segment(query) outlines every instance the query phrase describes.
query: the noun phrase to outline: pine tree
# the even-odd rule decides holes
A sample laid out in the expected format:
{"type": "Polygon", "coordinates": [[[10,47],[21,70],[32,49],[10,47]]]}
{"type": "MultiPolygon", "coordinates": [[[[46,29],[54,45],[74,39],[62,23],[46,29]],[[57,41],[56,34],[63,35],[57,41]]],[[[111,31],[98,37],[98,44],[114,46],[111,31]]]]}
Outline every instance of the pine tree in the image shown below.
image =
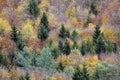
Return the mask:
{"type": "Polygon", "coordinates": [[[66,40],[63,51],[65,53],[63,54],[69,55],[71,52],[70,44],[69,44],[68,40],[66,40]]]}
{"type": "Polygon", "coordinates": [[[93,44],[95,45],[97,42],[97,40],[99,36],[101,33],[99,25],[96,25],[93,37],[93,44]]]}
{"type": "Polygon", "coordinates": [[[26,72],[25,77],[26,80],[30,80],[30,76],[28,72],[26,72]]]}
{"type": "Polygon", "coordinates": [[[71,38],[74,42],[77,38],[78,34],[76,30],[74,30],[71,35],[71,38]]]}
{"type": "Polygon", "coordinates": [[[95,1],[92,1],[91,6],[90,4],[90,9],[89,13],[92,13],[96,15],[97,17],[98,13],[97,6],[95,5],[95,1]]]}
{"type": "Polygon", "coordinates": [[[29,0],[28,10],[30,15],[35,18],[37,18],[38,14],[39,16],[40,10],[38,6],[38,3],[34,0],[29,0]]]}
{"type": "Polygon", "coordinates": [[[84,41],[83,40],[81,47],[81,52],[83,56],[86,54],[86,46],[84,41]]]}
{"type": "Polygon", "coordinates": [[[15,41],[16,43],[18,40],[18,31],[15,25],[13,25],[11,33],[11,39],[15,41]]]}
{"type": "Polygon", "coordinates": [[[91,42],[89,38],[88,39],[86,43],[86,52],[89,53],[94,54],[95,52],[93,48],[92,42],[91,42]]]}
{"type": "Polygon", "coordinates": [[[104,52],[106,51],[105,41],[104,38],[102,34],[101,33],[97,40],[96,49],[97,54],[101,54],[99,53],[104,52]]]}
{"type": "Polygon", "coordinates": [[[25,44],[22,38],[22,33],[21,35],[20,31],[18,31],[15,25],[13,25],[11,33],[11,39],[12,39],[16,42],[18,49],[22,50],[24,48],[25,44]]]}
{"type": "Polygon", "coordinates": [[[40,24],[40,26],[38,30],[38,38],[43,42],[44,41],[48,38],[49,34],[48,30],[47,30],[43,24],[40,24]]]}
{"type": "Polygon", "coordinates": [[[22,35],[19,31],[18,35],[18,39],[17,44],[18,49],[23,50],[23,49],[25,46],[25,42],[23,40],[22,35]]]}
{"type": "Polygon", "coordinates": [[[58,47],[61,53],[63,53],[63,48],[64,46],[62,40],[60,38],[58,45],[58,47]]]}
{"type": "Polygon", "coordinates": [[[63,24],[62,24],[59,35],[60,38],[64,39],[69,38],[70,35],[69,30],[66,30],[63,24]]]}
{"type": "Polygon", "coordinates": [[[65,67],[64,66],[62,62],[61,61],[58,65],[57,70],[61,72],[62,71],[63,71],[65,67]]]}
{"type": "Polygon", "coordinates": [[[56,46],[52,51],[52,55],[54,58],[55,60],[60,54],[60,52],[58,48],[56,46]]]}
{"type": "Polygon", "coordinates": [[[72,80],[90,80],[88,71],[87,70],[85,65],[84,65],[82,70],[79,69],[79,67],[77,67],[74,74],[72,78],[72,80]]]}
{"type": "Polygon", "coordinates": [[[38,55],[38,54],[35,46],[32,51],[32,57],[31,64],[32,66],[36,66],[36,58],[38,55]]]}
{"type": "Polygon", "coordinates": [[[74,42],[73,49],[79,49],[79,46],[75,40],[74,42]]]}
{"type": "Polygon", "coordinates": [[[113,46],[113,52],[115,52],[115,54],[118,50],[118,47],[116,43],[113,43],[114,48],[113,46]]]}
{"type": "Polygon", "coordinates": [[[48,19],[46,13],[43,13],[43,17],[42,15],[40,26],[42,23],[43,25],[48,32],[50,31],[48,19]]]}

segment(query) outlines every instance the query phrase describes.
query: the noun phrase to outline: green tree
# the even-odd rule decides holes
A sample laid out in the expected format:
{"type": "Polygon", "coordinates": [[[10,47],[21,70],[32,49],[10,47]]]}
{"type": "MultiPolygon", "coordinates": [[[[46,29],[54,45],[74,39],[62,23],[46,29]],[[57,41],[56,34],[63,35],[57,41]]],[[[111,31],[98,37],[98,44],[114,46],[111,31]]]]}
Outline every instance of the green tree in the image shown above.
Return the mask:
{"type": "Polygon", "coordinates": [[[62,23],[62,26],[60,30],[59,37],[63,39],[69,38],[70,34],[68,29],[67,31],[63,24],[62,23]]]}
{"type": "Polygon", "coordinates": [[[15,41],[16,43],[18,40],[18,32],[19,32],[14,24],[12,27],[11,35],[11,39],[15,41]]]}
{"type": "Polygon", "coordinates": [[[43,25],[48,32],[50,31],[48,19],[46,13],[43,13],[43,17],[42,15],[40,26],[42,23],[43,25]]]}
{"type": "Polygon", "coordinates": [[[40,10],[38,6],[38,2],[35,0],[29,0],[28,10],[30,15],[34,18],[37,18],[38,14],[39,16],[40,10]]]}
{"type": "Polygon", "coordinates": [[[59,39],[58,48],[59,49],[62,54],[63,52],[64,45],[61,39],[59,39]]]}
{"type": "Polygon", "coordinates": [[[81,47],[81,52],[83,56],[86,54],[86,46],[84,41],[83,40],[81,47]]]}
{"type": "Polygon", "coordinates": [[[84,65],[82,70],[79,69],[79,67],[77,67],[74,74],[72,78],[72,80],[90,80],[88,71],[87,70],[85,65],[84,65]]]}
{"type": "Polygon", "coordinates": [[[101,33],[99,25],[96,25],[95,30],[93,36],[93,44],[95,45],[97,42],[97,40],[99,36],[101,33]]]}
{"type": "Polygon", "coordinates": [[[97,54],[99,54],[106,51],[105,41],[102,33],[101,33],[97,40],[96,46],[96,50],[97,54]]]}
{"type": "Polygon", "coordinates": [[[80,48],[77,42],[75,40],[74,42],[73,49],[80,49],[80,48]]]}
{"type": "Polygon", "coordinates": [[[71,35],[71,39],[74,41],[77,39],[78,35],[77,31],[75,30],[74,30],[71,35]]]}
{"type": "Polygon", "coordinates": [[[115,54],[118,50],[118,48],[117,43],[113,43],[113,52],[115,52],[115,54]]]}
{"type": "Polygon", "coordinates": [[[3,54],[0,50],[0,64],[4,65],[6,68],[8,66],[7,57],[8,56],[4,55],[3,54]]]}
{"type": "Polygon", "coordinates": [[[25,42],[23,40],[22,35],[19,31],[18,36],[17,46],[19,50],[23,50],[23,49],[25,46],[25,42]]]}
{"type": "Polygon", "coordinates": [[[86,43],[86,52],[89,53],[94,54],[95,53],[92,43],[92,41],[90,41],[89,37],[86,43]]]}
{"type": "Polygon", "coordinates": [[[69,55],[71,52],[70,44],[69,44],[68,40],[66,40],[63,51],[65,53],[63,54],[69,55]]]}
{"type": "Polygon", "coordinates": [[[65,67],[64,66],[62,62],[59,62],[57,69],[57,70],[61,72],[62,71],[63,71],[65,67]]]}
{"type": "Polygon", "coordinates": [[[55,68],[56,64],[56,63],[53,56],[52,56],[50,48],[47,46],[46,48],[45,46],[41,52],[41,53],[36,59],[36,66],[41,70],[45,70],[49,71],[49,70],[53,72],[56,70],[56,66],[55,68]]]}
{"type": "Polygon", "coordinates": [[[92,20],[90,16],[90,14],[88,14],[86,23],[85,24],[86,27],[90,22],[91,24],[92,20]]]}
{"type": "Polygon", "coordinates": [[[46,40],[48,38],[49,34],[48,30],[45,28],[44,24],[40,24],[40,26],[38,30],[38,37],[42,42],[46,40]]]}
{"type": "Polygon", "coordinates": [[[97,7],[94,0],[91,2],[90,9],[89,13],[92,13],[96,15],[97,17],[98,13],[97,7]]]}
{"type": "Polygon", "coordinates": [[[28,72],[26,72],[25,77],[26,80],[30,80],[30,76],[28,72]]]}
{"type": "Polygon", "coordinates": [[[60,51],[59,50],[56,46],[53,50],[52,48],[52,55],[54,58],[55,59],[60,55],[60,51]]]}
{"type": "Polygon", "coordinates": [[[21,51],[14,57],[13,62],[19,66],[25,68],[25,69],[30,66],[31,62],[31,56],[32,58],[31,54],[25,46],[23,49],[23,51],[21,51]]]}

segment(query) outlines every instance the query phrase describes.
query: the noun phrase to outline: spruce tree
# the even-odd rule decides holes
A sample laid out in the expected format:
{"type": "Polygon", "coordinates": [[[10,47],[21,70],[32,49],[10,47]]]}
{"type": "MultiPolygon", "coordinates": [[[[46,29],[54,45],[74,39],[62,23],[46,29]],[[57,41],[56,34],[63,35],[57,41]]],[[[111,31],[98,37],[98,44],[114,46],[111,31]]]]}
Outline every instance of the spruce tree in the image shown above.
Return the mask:
{"type": "Polygon", "coordinates": [[[72,80],[90,80],[89,74],[87,70],[85,65],[83,65],[83,69],[82,70],[78,68],[80,67],[77,67],[74,74],[72,78],[72,80]]]}
{"type": "Polygon", "coordinates": [[[30,80],[30,76],[28,72],[26,72],[25,76],[25,80],[30,80]]]}
{"type": "Polygon", "coordinates": [[[66,40],[63,51],[65,53],[63,54],[69,55],[71,52],[70,44],[69,44],[68,40],[66,40]]]}
{"type": "Polygon", "coordinates": [[[29,0],[28,10],[30,15],[34,18],[37,18],[38,14],[39,16],[40,10],[38,6],[38,2],[35,0],[29,0]]]}
{"type": "Polygon", "coordinates": [[[93,48],[92,42],[91,42],[89,38],[88,39],[86,43],[86,52],[89,53],[94,54],[95,52],[93,48]]]}
{"type": "Polygon", "coordinates": [[[15,41],[16,43],[18,40],[18,31],[15,25],[13,25],[12,28],[11,35],[11,39],[15,41]]]}
{"type": "Polygon", "coordinates": [[[118,47],[116,43],[113,43],[113,52],[117,53],[116,52],[118,51],[118,47]]]}
{"type": "Polygon", "coordinates": [[[97,17],[98,13],[97,6],[96,7],[95,1],[92,1],[90,6],[90,10],[89,13],[92,13],[96,15],[97,17]]]}
{"type": "Polygon", "coordinates": [[[23,50],[23,49],[25,46],[25,42],[23,40],[22,35],[19,31],[18,36],[17,46],[19,50],[23,50]]]}
{"type": "Polygon", "coordinates": [[[101,33],[97,40],[96,46],[96,50],[97,54],[99,54],[106,51],[105,41],[103,35],[101,33]]]}
{"type": "Polygon", "coordinates": [[[43,25],[48,32],[50,31],[48,19],[46,13],[43,13],[43,17],[42,15],[40,26],[42,23],[43,25]]]}
{"type": "Polygon", "coordinates": [[[62,24],[59,35],[60,38],[64,39],[69,38],[70,34],[68,29],[67,31],[66,29],[63,24],[62,24]]]}
{"type": "Polygon", "coordinates": [[[38,30],[38,37],[42,42],[46,40],[48,38],[49,34],[48,30],[45,28],[44,24],[40,24],[40,26],[38,30]]]}
{"type": "Polygon", "coordinates": [[[71,38],[74,42],[77,38],[78,34],[76,30],[74,30],[71,35],[71,38]]]}
{"type": "Polygon", "coordinates": [[[58,45],[58,49],[59,49],[62,54],[63,52],[64,44],[63,43],[61,39],[60,38],[58,45]]]}
{"type": "Polygon", "coordinates": [[[79,46],[77,42],[75,40],[74,42],[73,49],[79,49],[79,46]]]}
{"type": "Polygon", "coordinates": [[[97,40],[99,36],[101,33],[99,25],[96,25],[95,30],[93,36],[93,44],[95,45],[97,42],[97,40]]]}
{"type": "Polygon", "coordinates": [[[86,46],[84,41],[83,40],[81,47],[81,52],[83,56],[86,54],[86,46]]]}

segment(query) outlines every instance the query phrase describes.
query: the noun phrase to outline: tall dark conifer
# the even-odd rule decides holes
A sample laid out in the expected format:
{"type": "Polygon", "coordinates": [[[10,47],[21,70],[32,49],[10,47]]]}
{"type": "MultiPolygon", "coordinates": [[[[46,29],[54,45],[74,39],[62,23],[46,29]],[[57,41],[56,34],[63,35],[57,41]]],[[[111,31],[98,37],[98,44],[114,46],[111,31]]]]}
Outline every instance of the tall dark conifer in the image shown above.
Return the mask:
{"type": "Polygon", "coordinates": [[[40,10],[38,6],[38,2],[34,0],[29,0],[28,10],[30,15],[34,18],[36,19],[39,14],[40,14],[40,10]]]}
{"type": "Polygon", "coordinates": [[[93,44],[95,45],[97,42],[97,40],[99,36],[101,33],[99,25],[96,25],[95,30],[93,36],[93,44]]]}

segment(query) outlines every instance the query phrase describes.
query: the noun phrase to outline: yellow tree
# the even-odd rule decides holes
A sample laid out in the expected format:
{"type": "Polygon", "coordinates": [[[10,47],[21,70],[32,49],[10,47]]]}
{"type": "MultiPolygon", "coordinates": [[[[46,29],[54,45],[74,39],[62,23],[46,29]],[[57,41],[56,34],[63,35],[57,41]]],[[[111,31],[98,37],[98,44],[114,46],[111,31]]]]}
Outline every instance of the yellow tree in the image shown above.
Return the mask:
{"type": "Polygon", "coordinates": [[[26,20],[26,24],[23,24],[22,31],[21,32],[25,41],[28,41],[37,37],[34,32],[34,29],[31,22],[30,21],[29,19],[27,22],[26,20]]]}
{"type": "Polygon", "coordinates": [[[4,33],[6,31],[10,31],[11,29],[11,27],[8,21],[1,18],[0,19],[0,34],[4,33]]]}

